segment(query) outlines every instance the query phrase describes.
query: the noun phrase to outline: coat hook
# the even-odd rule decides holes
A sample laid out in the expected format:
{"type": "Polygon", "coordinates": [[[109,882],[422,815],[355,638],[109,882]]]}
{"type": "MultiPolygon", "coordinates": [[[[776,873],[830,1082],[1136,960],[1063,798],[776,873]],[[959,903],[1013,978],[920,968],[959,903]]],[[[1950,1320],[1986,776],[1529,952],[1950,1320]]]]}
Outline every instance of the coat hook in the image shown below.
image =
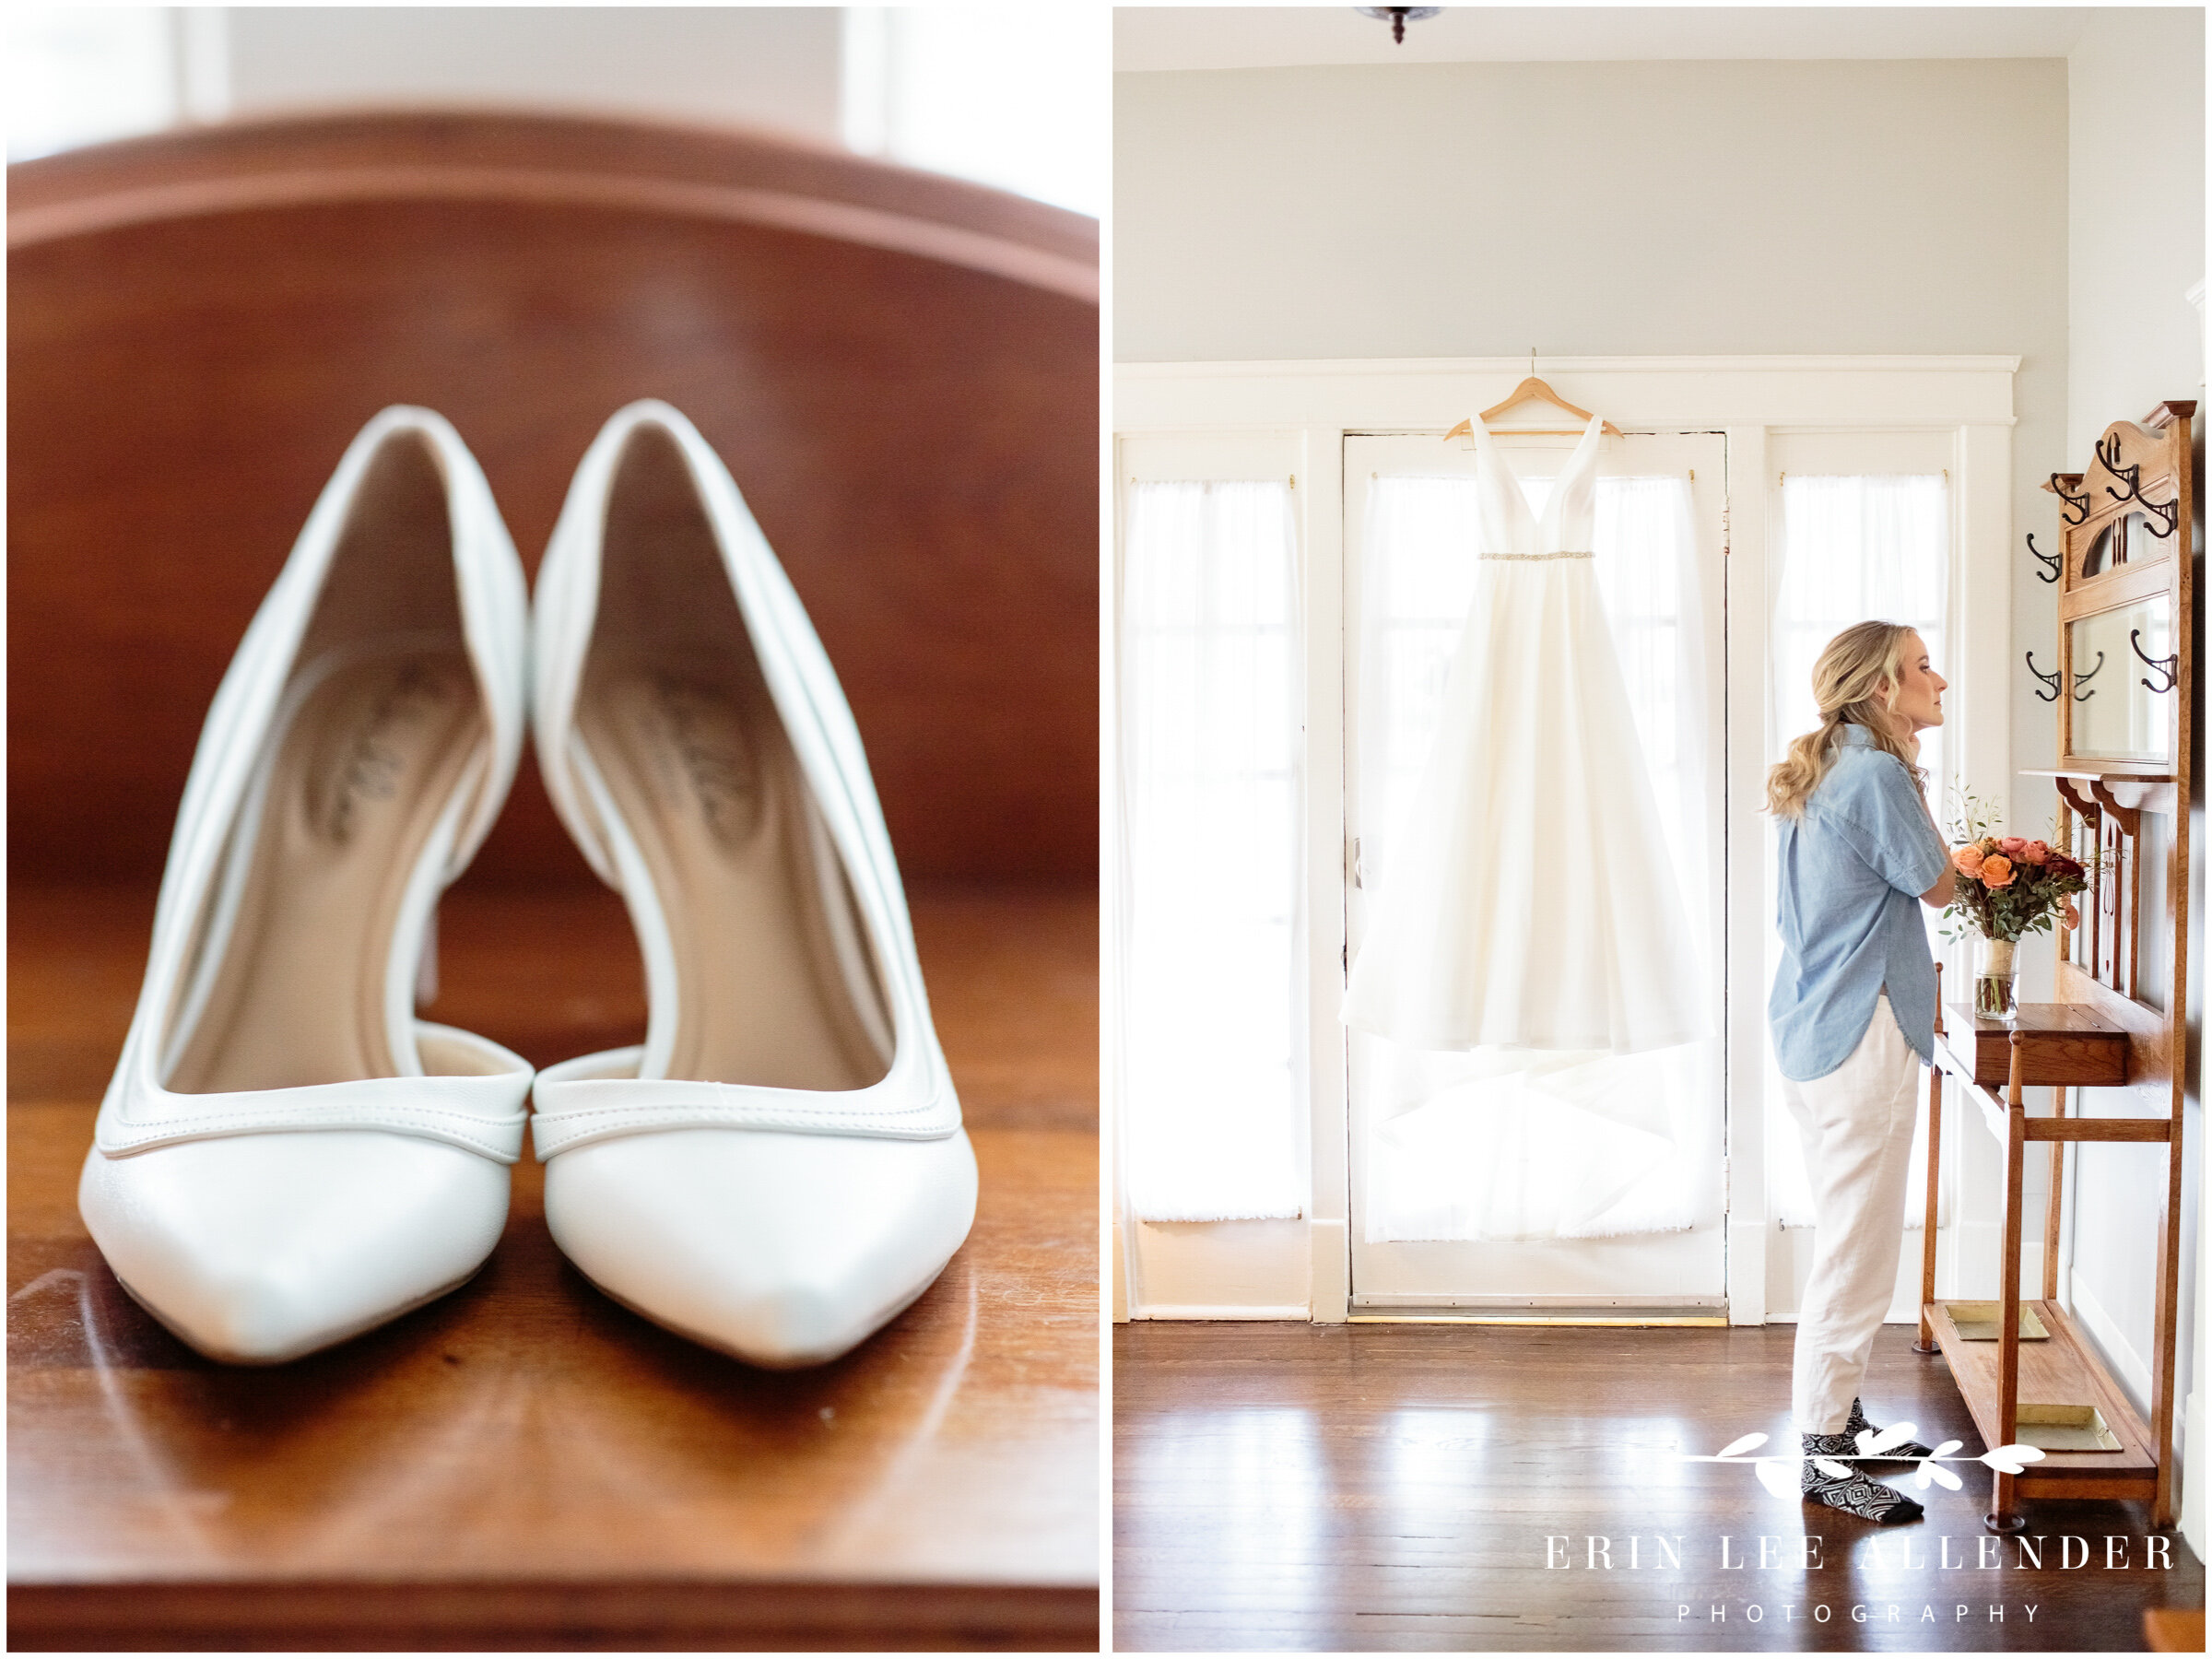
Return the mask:
{"type": "Polygon", "coordinates": [[[2148,656],[2140,644],[2140,629],[2130,629],[2130,643],[2135,654],[2147,665],[2165,677],[2167,683],[2162,686],[2155,685],[2147,677],[2139,682],[2155,694],[2165,694],[2174,690],[2178,683],[2179,652],[2162,659],[2155,659],[2148,656]]]}
{"type": "Polygon", "coordinates": [[[2061,677],[2056,671],[2047,672],[2038,669],[2033,662],[2031,650],[2024,653],[2027,665],[2032,674],[2048,690],[2039,690],[2034,693],[2038,700],[2047,702],[2053,702],[2057,700],[2061,677]]]}
{"type": "Polygon", "coordinates": [[[2178,527],[2178,500],[2161,506],[2144,500],[2140,492],[2141,464],[2125,467],[2118,465],[2122,449],[2118,435],[2114,433],[2094,446],[2097,458],[2124,488],[2106,485],[2106,493],[2118,501],[2136,503],[2148,516],[2145,520],[2146,528],[2155,538],[2163,539],[2171,537],[2178,527]]]}
{"type": "Polygon", "coordinates": [[[2058,582],[2063,563],[2063,556],[2046,554],[2036,548],[2031,532],[2025,537],[2029,550],[2043,568],[2037,574],[2037,579],[2045,583],[2053,583],[2058,582]]]}
{"type": "Polygon", "coordinates": [[[2087,493],[2077,496],[2068,493],[2061,480],[2064,476],[2055,472],[2051,475],[2049,487],[2062,502],[2062,518],[2068,526],[2078,526],[2087,521],[2090,511],[2090,498],[2087,493]]]}
{"type": "MultiPolygon", "coordinates": [[[[2105,654],[2101,650],[2098,653],[2096,664],[2087,672],[2076,672],[2072,677],[2075,688],[2084,687],[2100,670],[2105,659],[2105,654]]],[[[2077,703],[2085,701],[2095,693],[2092,689],[2076,689],[2072,700],[2077,703]]]]}

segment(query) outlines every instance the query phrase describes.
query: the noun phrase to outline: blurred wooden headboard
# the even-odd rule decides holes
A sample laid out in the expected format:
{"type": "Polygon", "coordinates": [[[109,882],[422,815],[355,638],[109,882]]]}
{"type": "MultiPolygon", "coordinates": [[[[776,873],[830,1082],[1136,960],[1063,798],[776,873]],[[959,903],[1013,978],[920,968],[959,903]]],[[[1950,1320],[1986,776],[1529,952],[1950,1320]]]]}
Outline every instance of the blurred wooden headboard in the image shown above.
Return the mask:
{"type": "MultiPolygon", "coordinates": [[[[854,707],[906,874],[955,879],[1091,880],[1097,868],[1098,240],[1095,221],[975,186],[756,135],[552,117],[425,112],[244,124],[100,147],[9,168],[9,788],[11,876],[22,881],[134,881],[157,875],[201,718],[223,668],[318,490],[358,427],[386,403],[418,402],[449,416],[483,464],[528,569],[534,571],[575,463],[606,415],[636,396],[660,395],[688,413],[724,457],[808,606],[854,707]]],[[[588,881],[529,769],[478,866],[484,880],[588,881]]]]}

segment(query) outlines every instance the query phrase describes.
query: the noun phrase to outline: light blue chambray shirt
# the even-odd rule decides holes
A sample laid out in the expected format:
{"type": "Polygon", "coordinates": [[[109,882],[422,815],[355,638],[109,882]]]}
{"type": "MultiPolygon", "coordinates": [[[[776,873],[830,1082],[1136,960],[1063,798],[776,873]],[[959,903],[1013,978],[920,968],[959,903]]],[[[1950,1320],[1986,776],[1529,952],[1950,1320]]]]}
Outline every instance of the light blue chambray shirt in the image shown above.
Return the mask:
{"type": "Polygon", "coordinates": [[[1918,895],[1936,883],[1947,863],[1948,849],[1931,821],[1902,762],[1874,745],[1866,728],[1848,724],[1841,728],[1835,763],[1806,802],[1801,819],[1778,818],[1778,925],[1784,949],[1770,996],[1769,1018],[1780,1069],[1786,1078],[1805,1082],[1831,1073],[1851,1055],[1868,1028],[1885,986],[1899,1026],[1923,1062],[1932,1062],[1936,981],[1918,895]]]}

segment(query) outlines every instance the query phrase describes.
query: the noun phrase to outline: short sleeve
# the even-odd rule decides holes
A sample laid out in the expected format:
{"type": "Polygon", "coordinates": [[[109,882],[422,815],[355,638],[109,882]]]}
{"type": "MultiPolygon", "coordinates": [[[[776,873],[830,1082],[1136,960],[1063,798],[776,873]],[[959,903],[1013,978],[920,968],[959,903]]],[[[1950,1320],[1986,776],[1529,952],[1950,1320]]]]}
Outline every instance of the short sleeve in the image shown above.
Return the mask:
{"type": "Polygon", "coordinates": [[[1849,767],[1846,774],[1836,779],[1842,788],[1817,792],[1821,814],[1886,883],[1915,898],[1936,884],[1948,862],[1948,851],[1930,822],[1918,793],[1899,761],[1878,753],[1849,767]]]}

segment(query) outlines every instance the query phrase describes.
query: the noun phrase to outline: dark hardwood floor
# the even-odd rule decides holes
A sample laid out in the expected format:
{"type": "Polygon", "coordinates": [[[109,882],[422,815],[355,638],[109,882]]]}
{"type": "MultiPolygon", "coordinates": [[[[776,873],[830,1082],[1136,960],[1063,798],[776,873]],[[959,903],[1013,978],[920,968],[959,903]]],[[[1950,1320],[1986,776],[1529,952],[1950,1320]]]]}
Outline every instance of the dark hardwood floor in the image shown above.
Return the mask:
{"type": "MultiPolygon", "coordinates": [[[[2156,1535],[2172,1566],[2147,1564],[2147,1506],[2115,1501],[2030,1505],[2030,1566],[2018,1543],[1984,1533],[1988,1471],[1961,1464],[1962,1490],[1905,1488],[1927,1506],[1923,1522],[1887,1529],[1769,1494],[1747,1467],[1682,1462],[1759,1430],[1793,1448],[1787,1416],[1792,1327],[1653,1330],[1137,1323],[1115,1330],[1114,1632],[1119,1650],[2142,1651],[2145,1609],[2203,1606],[2203,1569],[2177,1533],[2156,1535]],[[1818,1567],[1803,1564],[1806,1535],[1817,1539],[1818,1567]]],[[[1947,1437],[1983,1449],[1940,1359],[1913,1355],[1910,1326],[1884,1327],[1865,1396],[1878,1422],[1910,1417],[1931,1444],[1947,1437]]]]}

